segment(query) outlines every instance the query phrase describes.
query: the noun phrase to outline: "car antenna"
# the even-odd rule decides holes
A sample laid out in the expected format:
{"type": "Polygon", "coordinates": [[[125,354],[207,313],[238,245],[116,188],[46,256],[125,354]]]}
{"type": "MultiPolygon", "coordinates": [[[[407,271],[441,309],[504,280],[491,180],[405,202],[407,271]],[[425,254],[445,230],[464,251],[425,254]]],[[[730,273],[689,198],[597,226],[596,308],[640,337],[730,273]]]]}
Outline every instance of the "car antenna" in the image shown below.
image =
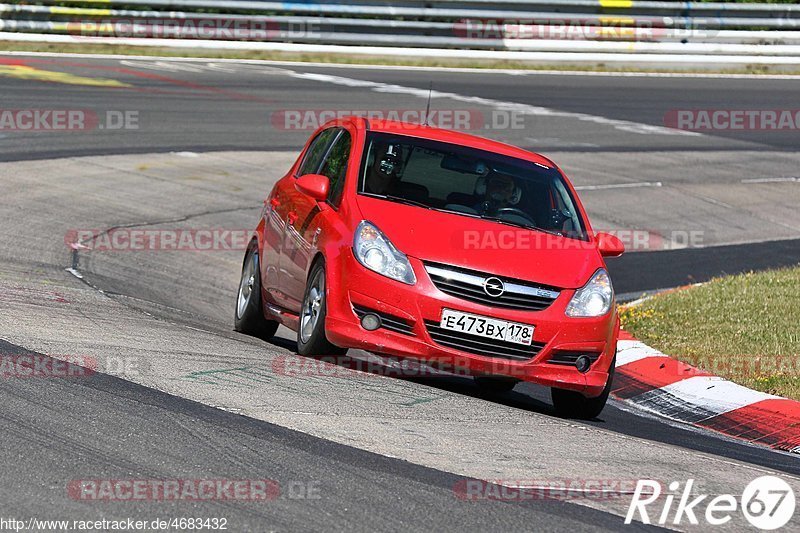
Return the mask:
{"type": "Polygon", "coordinates": [[[427,101],[426,111],[424,116],[423,125],[424,126],[429,126],[428,119],[429,121],[429,116],[431,103],[432,89],[433,83],[434,82],[430,81],[429,89],[429,93],[427,101]]]}

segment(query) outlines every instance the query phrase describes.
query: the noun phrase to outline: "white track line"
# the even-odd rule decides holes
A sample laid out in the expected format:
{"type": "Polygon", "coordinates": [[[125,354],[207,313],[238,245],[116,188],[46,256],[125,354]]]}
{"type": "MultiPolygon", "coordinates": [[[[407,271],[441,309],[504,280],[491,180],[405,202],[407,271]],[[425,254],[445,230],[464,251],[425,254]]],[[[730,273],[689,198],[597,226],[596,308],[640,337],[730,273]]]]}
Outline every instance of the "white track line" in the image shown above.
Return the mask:
{"type": "Polygon", "coordinates": [[[598,185],[592,185],[576,186],[575,190],[589,190],[587,191],[596,190],[621,189],[626,188],[653,187],[662,187],[662,182],[635,182],[631,183],[606,184],[598,185]]]}
{"type": "MultiPolygon", "coordinates": [[[[572,112],[525,104],[439,91],[430,91],[431,98],[445,98],[476,105],[481,105],[508,112],[514,112],[530,116],[568,118],[609,126],[621,131],[647,135],[694,136],[703,136],[694,132],[610,118],[583,113],[572,112]]],[[[292,72],[290,75],[295,78],[333,84],[353,88],[362,88],[381,93],[412,95],[426,100],[429,95],[429,90],[425,89],[345,77],[325,74],[292,72]]]]}
{"type": "Polygon", "coordinates": [[[773,183],[796,182],[800,182],[800,178],[796,177],[777,177],[773,178],[764,178],[742,179],[740,183],[747,184],[773,183]]]}

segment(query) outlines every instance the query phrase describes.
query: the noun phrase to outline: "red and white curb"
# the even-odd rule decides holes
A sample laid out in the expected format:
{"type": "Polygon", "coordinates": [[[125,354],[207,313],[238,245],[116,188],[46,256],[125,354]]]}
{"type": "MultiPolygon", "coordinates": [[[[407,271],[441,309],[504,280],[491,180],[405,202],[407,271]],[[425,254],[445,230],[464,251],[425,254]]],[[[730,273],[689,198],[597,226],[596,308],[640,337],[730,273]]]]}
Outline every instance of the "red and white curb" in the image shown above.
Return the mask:
{"type": "Polygon", "coordinates": [[[666,355],[634,338],[626,332],[621,331],[617,355],[616,372],[611,395],[644,410],[677,421],[716,431],[726,435],[789,452],[800,453],[800,402],[752,390],[679,361],[666,355]]]}

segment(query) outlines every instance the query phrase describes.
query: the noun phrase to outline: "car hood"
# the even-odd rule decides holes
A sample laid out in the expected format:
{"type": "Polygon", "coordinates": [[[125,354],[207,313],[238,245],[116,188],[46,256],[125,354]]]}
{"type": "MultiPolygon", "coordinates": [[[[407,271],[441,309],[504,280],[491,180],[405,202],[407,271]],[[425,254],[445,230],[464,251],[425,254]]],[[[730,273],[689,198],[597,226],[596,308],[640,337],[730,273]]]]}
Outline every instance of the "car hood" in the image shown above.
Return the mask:
{"type": "Polygon", "coordinates": [[[578,288],[584,285],[595,271],[604,265],[599,253],[591,243],[464,216],[358,195],[357,202],[363,218],[375,224],[399,250],[407,255],[421,260],[447,264],[560,288],[578,288]]]}

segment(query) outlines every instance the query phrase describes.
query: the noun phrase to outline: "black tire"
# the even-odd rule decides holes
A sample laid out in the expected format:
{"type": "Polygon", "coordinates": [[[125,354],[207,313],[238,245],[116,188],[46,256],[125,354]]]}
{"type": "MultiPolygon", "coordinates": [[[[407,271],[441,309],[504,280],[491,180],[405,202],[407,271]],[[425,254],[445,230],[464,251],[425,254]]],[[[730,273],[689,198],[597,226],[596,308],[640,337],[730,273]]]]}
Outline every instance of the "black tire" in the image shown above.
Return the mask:
{"type": "Polygon", "coordinates": [[[319,259],[312,267],[308,277],[302,303],[297,333],[297,350],[299,354],[311,356],[342,355],[346,353],[347,349],[336,346],[328,341],[325,332],[325,320],[327,312],[325,260],[319,259]]]}
{"type": "Polygon", "coordinates": [[[261,296],[261,284],[258,252],[256,245],[251,245],[248,249],[243,262],[242,273],[234,313],[234,327],[236,331],[264,339],[268,339],[274,336],[279,326],[278,321],[268,320],[264,317],[261,296]]]}
{"type": "Polygon", "coordinates": [[[481,377],[474,377],[475,384],[480,388],[481,392],[494,395],[510,392],[515,387],[519,380],[496,377],[481,376],[481,377]]]}
{"type": "Polygon", "coordinates": [[[609,372],[609,377],[601,395],[595,398],[588,398],[578,392],[554,388],[551,389],[551,396],[553,404],[558,415],[567,418],[590,420],[596,418],[603,410],[607,402],[612,386],[615,369],[616,358],[613,358],[609,372]]]}

